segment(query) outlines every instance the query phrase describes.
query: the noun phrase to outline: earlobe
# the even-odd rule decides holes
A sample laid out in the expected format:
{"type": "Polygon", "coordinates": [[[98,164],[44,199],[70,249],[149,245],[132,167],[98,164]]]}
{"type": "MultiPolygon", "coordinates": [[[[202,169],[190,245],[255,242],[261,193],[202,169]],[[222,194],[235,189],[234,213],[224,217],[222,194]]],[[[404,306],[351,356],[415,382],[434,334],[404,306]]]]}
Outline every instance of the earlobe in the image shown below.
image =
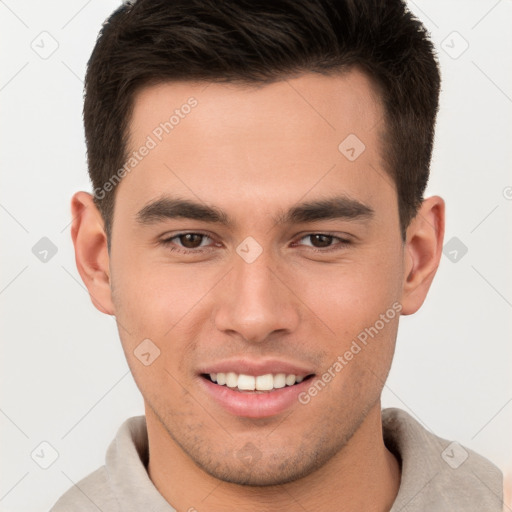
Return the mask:
{"type": "Polygon", "coordinates": [[[71,203],[72,219],[71,233],[75,251],[75,259],[78,271],[89,293],[94,306],[100,311],[106,314],[113,315],[114,311],[111,294],[110,281],[109,258],[106,234],[104,228],[104,223],[100,213],[95,204],[91,194],[84,192],[78,192],[73,195],[71,203]]]}
{"type": "Polygon", "coordinates": [[[443,199],[437,196],[433,196],[423,201],[422,205],[417,214],[408,227],[405,251],[404,274],[402,301],[402,315],[414,314],[423,304],[440,262],[444,236],[445,214],[445,204],[443,199]]]}

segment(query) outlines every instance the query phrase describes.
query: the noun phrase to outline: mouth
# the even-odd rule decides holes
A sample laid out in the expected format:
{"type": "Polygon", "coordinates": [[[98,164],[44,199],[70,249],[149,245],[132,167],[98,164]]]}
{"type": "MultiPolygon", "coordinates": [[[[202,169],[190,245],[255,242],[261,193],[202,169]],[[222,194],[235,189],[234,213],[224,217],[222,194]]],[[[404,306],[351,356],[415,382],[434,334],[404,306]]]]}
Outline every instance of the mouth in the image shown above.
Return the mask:
{"type": "Polygon", "coordinates": [[[214,407],[233,416],[251,418],[267,418],[279,415],[297,406],[302,407],[299,397],[310,385],[310,381],[315,375],[311,368],[304,364],[290,359],[268,357],[259,359],[249,359],[238,357],[215,362],[198,369],[197,375],[200,389],[204,392],[214,407]]]}
{"type": "Polygon", "coordinates": [[[213,402],[225,412],[236,417],[256,418],[267,418],[284,413],[291,408],[302,407],[299,397],[310,385],[310,380],[315,374],[300,375],[279,373],[275,374],[250,375],[231,372],[224,373],[200,373],[199,380],[202,389],[213,402]]]}
{"type": "Polygon", "coordinates": [[[259,375],[240,374],[233,372],[221,372],[217,373],[201,374],[202,378],[218,386],[230,389],[241,393],[260,394],[270,393],[279,390],[296,386],[314,377],[314,374],[301,375],[281,373],[270,373],[259,375]]]}

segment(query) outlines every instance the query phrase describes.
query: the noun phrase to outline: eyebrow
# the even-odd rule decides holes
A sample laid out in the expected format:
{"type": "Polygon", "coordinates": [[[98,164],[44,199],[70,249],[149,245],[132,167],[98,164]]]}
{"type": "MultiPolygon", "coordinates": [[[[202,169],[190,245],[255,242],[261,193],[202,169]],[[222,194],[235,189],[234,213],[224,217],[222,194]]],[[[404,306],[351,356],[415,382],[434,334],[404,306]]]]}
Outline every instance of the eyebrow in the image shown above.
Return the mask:
{"type": "Polygon", "coordinates": [[[166,196],[153,201],[144,206],[136,215],[137,221],[141,224],[151,224],[159,222],[166,219],[184,218],[213,223],[218,223],[229,226],[231,222],[226,214],[219,209],[200,203],[186,199],[168,197],[166,196]]]}
{"type": "MultiPolygon", "coordinates": [[[[375,213],[371,207],[346,196],[336,196],[329,198],[301,203],[280,214],[274,219],[277,224],[293,224],[313,222],[321,220],[341,219],[348,220],[369,220],[373,218],[375,213]]],[[[136,215],[137,222],[144,225],[148,225],[160,222],[167,219],[185,218],[210,223],[216,223],[227,226],[233,226],[234,222],[225,212],[218,208],[190,200],[165,196],[150,202],[141,209],[136,215]]]]}
{"type": "Polygon", "coordinates": [[[291,224],[312,222],[320,220],[340,219],[349,220],[368,220],[374,217],[374,212],[373,208],[347,196],[338,196],[330,198],[323,199],[302,203],[289,209],[284,215],[280,215],[276,220],[277,223],[291,224]]]}

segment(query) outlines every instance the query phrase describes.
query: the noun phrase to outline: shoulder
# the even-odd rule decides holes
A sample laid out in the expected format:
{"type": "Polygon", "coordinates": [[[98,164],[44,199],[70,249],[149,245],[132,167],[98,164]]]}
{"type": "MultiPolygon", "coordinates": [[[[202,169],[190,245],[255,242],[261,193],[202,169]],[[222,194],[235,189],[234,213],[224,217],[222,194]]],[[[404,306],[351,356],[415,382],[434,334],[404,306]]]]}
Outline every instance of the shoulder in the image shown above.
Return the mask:
{"type": "Polygon", "coordinates": [[[111,512],[117,512],[120,510],[115,497],[112,493],[110,486],[106,467],[104,465],[71,487],[54,505],[50,512],[96,512],[99,510],[103,510],[111,512]]]}
{"type": "Polygon", "coordinates": [[[120,426],[115,437],[108,447],[104,465],[75,484],[56,502],[50,512],[87,512],[91,511],[119,512],[127,509],[126,504],[131,503],[140,498],[145,500],[150,498],[154,501],[159,499],[158,492],[150,480],[145,467],[145,462],[148,458],[148,443],[145,416],[137,416],[128,419],[120,426]]]}
{"type": "Polygon", "coordinates": [[[386,446],[400,461],[402,470],[401,483],[393,511],[402,509],[410,511],[419,510],[453,511],[481,510],[501,512],[503,504],[503,476],[501,471],[491,462],[472,450],[456,442],[447,440],[437,436],[428,430],[409,414],[400,409],[392,408],[382,410],[383,433],[386,446]]]}

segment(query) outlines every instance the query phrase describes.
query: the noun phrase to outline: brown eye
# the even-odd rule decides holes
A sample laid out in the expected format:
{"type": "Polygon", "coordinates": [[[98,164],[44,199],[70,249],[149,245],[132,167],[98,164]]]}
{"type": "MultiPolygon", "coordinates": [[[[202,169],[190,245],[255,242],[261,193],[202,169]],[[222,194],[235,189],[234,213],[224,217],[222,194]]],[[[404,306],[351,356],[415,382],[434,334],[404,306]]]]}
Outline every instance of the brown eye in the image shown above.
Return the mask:
{"type": "Polygon", "coordinates": [[[196,233],[189,233],[183,234],[175,237],[179,239],[181,245],[185,248],[192,249],[200,247],[204,237],[204,235],[196,233]]]}
{"type": "Polygon", "coordinates": [[[351,243],[351,241],[328,233],[311,233],[299,239],[300,245],[307,247],[311,250],[321,253],[326,253],[330,251],[343,250],[347,248],[351,243]]]}
{"type": "Polygon", "coordinates": [[[212,251],[215,247],[219,247],[219,244],[211,242],[215,242],[209,235],[198,232],[181,232],[160,241],[160,243],[169,250],[180,254],[193,255],[205,254],[207,252],[212,251]]]}
{"type": "Polygon", "coordinates": [[[332,243],[334,237],[329,235],[321,234],[313,234],[309,236],[313,246],[318,248],[329,247],[332,243]]]}

